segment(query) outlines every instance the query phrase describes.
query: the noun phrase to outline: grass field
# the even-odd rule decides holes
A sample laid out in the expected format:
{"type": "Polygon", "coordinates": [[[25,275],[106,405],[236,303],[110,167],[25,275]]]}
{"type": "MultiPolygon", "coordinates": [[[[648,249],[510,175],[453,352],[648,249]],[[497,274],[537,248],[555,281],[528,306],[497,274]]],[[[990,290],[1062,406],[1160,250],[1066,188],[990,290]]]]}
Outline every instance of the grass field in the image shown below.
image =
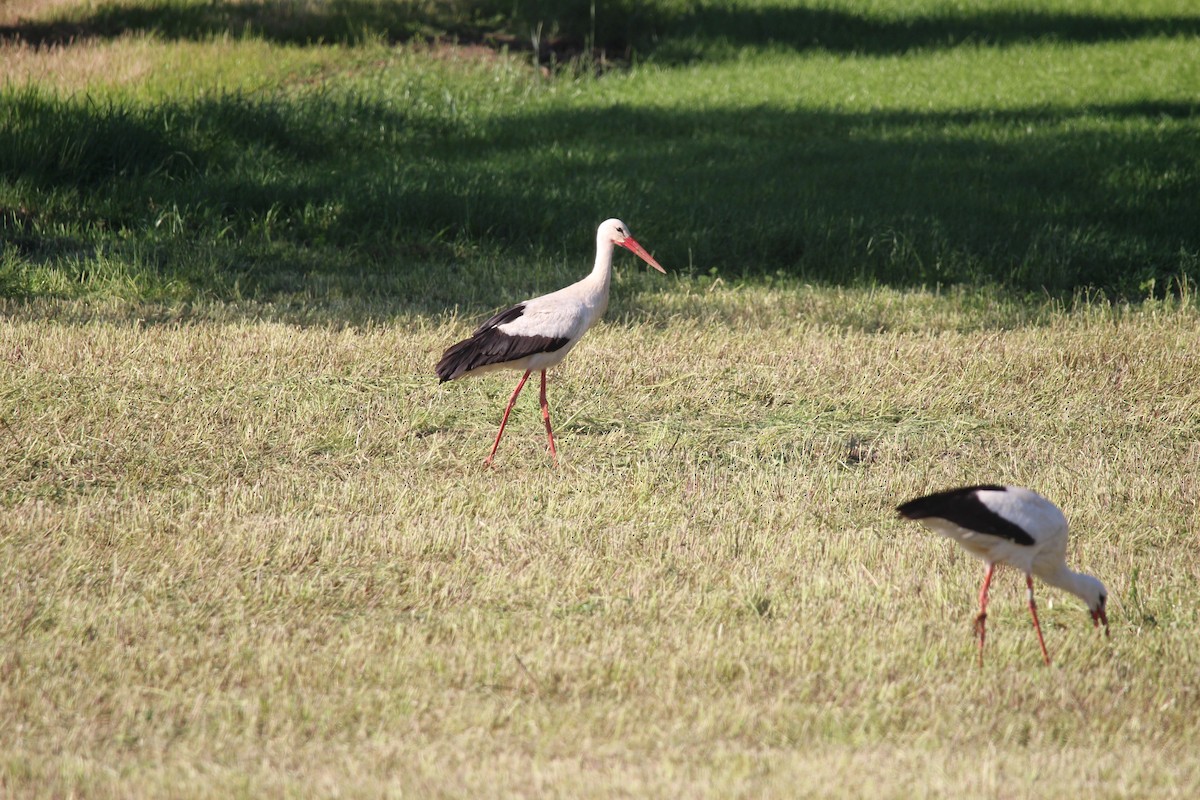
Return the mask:
{"type": "Polygon", "coordinates": [[[1200,789],[1200,549],[1200,312],[1198,308],[1200,15],[1186,2],[855,0],[612,4],[492,4],[16,0],[0,11],[0,545],[0,795],[19,797],[507,796],[1194,797],[1200,789]],[[662,277],[619,257],[609,313],[550,379],[561,466],[550,466],[533,396],[519,402],[492,470],[480,468],[515,375],[437,384],[431,369],[441,351],[496,306],[563,285],[587,271],[595,223],[619,213],[671,274],[662,277]],[[1108,584],[1111,640],[1097,634],[1079,601],[1047,588],[1038,597],[1053,667],[1042,667],[1018,575],[1000,573],[993,589],[986,665],[976,667],[971,623],[982,565],[892,510],[923,491],[982,480],[1031,485],[1062,505],[1073,526],[1070,562],[1108,584]],[[458,47],[413,40],[436,34],[458,37],[458,47]],[[524,45],[541,21],[541,54],[524,45]]]}

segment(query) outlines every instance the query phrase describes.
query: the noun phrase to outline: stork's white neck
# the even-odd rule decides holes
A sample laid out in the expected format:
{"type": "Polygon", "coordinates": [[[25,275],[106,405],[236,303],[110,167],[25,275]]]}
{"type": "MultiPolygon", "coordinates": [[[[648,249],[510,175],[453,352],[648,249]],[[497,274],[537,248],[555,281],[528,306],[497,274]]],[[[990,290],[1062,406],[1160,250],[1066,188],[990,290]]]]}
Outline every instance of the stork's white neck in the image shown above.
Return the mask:
{"type": "Polygon", "coordinates": [[[594,267],[590,274],[576,284],[590,306],[587,323],[588,327],[603,314],[607,306],[611,279],[614,245],[610,237],[597,234],[596,253],[594,267]]]}
{"type": "Polygon", "coordinates": [[[593,269],[589,277],[607,286],[611,277],[611,271],[614,248],[611,238],[598,232],[596,242],[596,255],[593,269]]]}
{"type": "Polygon", "coordinates": [[[1075,572],[1063,564],[1054,570],[1043,573],[1039,572],[1037,576],[1047,583],[1076,595],[1088,605],[1090,610],[1094,607],[1100,594],[1104,591],[1103,586],[1098,579],[1088,574],[1075,572]]]}

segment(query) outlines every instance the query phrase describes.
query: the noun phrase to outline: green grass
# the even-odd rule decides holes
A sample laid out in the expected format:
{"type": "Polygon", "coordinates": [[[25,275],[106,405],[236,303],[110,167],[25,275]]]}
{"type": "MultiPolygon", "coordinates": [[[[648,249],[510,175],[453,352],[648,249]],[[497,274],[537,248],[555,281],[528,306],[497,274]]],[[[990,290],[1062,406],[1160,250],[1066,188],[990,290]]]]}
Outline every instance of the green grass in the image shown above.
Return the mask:
{"type": "Polygon", "coordinates": [[[100,797],[427,796],[1195,797],[1200,603],[1200,317],[1197,313],[1197,12],[1186,2],[861,0],[607,4],[582,3],[17,2],[0,22],[0,526],[0,795],[100,797]],[[670,272],[665,277],[618,258],[609,315],[550,378],[561,466],[550,466],[534,396],[520,398],[492,471],[480,468],[515,374],[437,384],[431,365],[488,310],[576,280],[588,267],[594,225],[618,213],[670,272]],[[1029,484],[1062,505],[1072,524],[1071,563],[1108,584],[1113,637],[1105,641],[1075,599],[1041,587],[1040,611],[1054,667],[1042,667],[1018,575],[1000,572],[993,589],[986,666],[976,667],[972,622],[981,564],[892,510],[923,491],[983,480],[1029,484]],[[523,49],[539,22],[545,49],[523,49]]]}
{"type": "MultiPolygon", "coordinates": [[[[11,83],[0,95],[0,219],[5,239],[0,285],[9,296],[126,296],[187,301],[198,297],[279,299],[339,275],[347,288],[366,275],[404,301],[419,273],[500,259],[554,261],[554,281],[579,271],[561,263],[587,264],[591,228],[606,215],[621,214],[677,271],[738,277],[782,276],[838,284],[913,286],[994,284],[1063,296],[1085,286],[1136,299],[1179,278],[1196,279],[1198,174],[1195,86],[1200,82],[1195,16],[1168,2],[1133,13],[1065,2],[1056,12],[1015,5],[980,15],[933,3],[922,12],[898,6],[657,6],[662,31],[631,70],[608,71],[601,78],[567,67],[543,78],[522,54],[433,58],[427,49],[389,47],[390,27],[363,16],[367,38],[333,46],[301,46],[248,33],[232,39],[199,25],[192,40],[179,43],[177,12],[200,6],[149,3],[94,8],[96,18],[124,9],[166,22],[142,25],[155,47],[83,19],[98,60],[131,53],[143,66],[138,80],[93,78],[69,91],[41,80],[11,83]],[[800,36],[815,25],[862,42],[862,47],[800,36]]],[[[274,6],[204,6],[203,13],[265,13],[274,6]]],[[[32,22],[16,29],[32,40],[40,29],[32,22]]],[[[451,298],[438,296],[425,310],[441,310],[451,298]]],[[[30,65],[40,56],[15,50],[30,65]]]]}

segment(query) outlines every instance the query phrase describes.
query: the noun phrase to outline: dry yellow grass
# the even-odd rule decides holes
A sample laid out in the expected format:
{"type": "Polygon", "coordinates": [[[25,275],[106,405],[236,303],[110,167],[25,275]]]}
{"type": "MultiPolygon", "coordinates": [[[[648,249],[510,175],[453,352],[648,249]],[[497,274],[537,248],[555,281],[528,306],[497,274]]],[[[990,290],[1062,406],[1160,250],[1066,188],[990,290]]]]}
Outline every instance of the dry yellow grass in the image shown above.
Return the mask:
{"type": "Polygon", "coordinates": [[[36,46],[25,43],[11,43],[0,47],[0,70],[8,81],[15,85],[32,84],[53,88],[62,91],[70,91],[84,84],[92,89],[136,84],[144,81],[156,64],[154,51],[162,49],[149,39],[139,36],[108,40],[97,40],[68,45],[36,46]]]}
{"type": "MultiPolygon", "coordinates": [[[[85,86],[114,86],[141,81],[154,66],[147,53],[148,41],[143,37],[124,37],[116,40],[97,40],[49,45],[28,42],[17,39],[0,43],[0,73],[6,82],[17,85],[29,83],[69,91],[85,86]]],[[[90,7],[78,0],[6,0],[0,7],[0,26],[12,27],[59,18],[63,12],[77,13],[90,7]]]]}
{"type": "Polygon", "coordinates": [[[1200,783],[1195,751],[1200,652],[1196,643],[1200,477],[1200,319],[1192,310],[1088,308],[997,328],[994,315],[923,294],[716,289],[702,315],[693,295],[671,291],[593,331],[550,382],[563,466],[550,467],[534,399],[521,398],[492,471],[480,468],[511,381],[498,376],[437,386],[430,365],[467,326],[418,318],[361,327],[299,326],[225,318],[153,325],[83,307],[14,307],[0,331],[0,604],[0,783],[7,791],[96,796],[420,795],[681,796],[1001,796],[1085,792],[1093,796],[1193,796],[1200,783]],[[1055,666],[1043,669],[1015,576],[997,577],[986,668],[974,667],[971,621],[980,565],[891,511],[895,503],[923,490],[986,479],[1030,484],[1063,505],[1073,525],[1072,562],[1109,584],[1113,639],[1098,638],[1077,601],[1046,588],[1043,621],[1055,666]]]}
{"type": "Polygon", "coordinates": [[[0,7],[0,25],[16,25],[22,22],[50,19],[67,10],[76,11],[81,9],[96,8],[97,3],[78,0],[6,0],[0,7]]]}
{"type": "MultiPolygon", "coordinates": [[[[159,100],[189,86],[205,91],[259,91],[266,88],[308,83],[335,73],[355,73],[365,64],[374,64],[393,55],[386,44],[372,44],[351,50],[335,46],[315,48],[282,47],[260,39],[215,32],[195,39],[162,38],[154,29],[126,31],[117,35],[90,35],[76,21],[95,11],[102,4],[65,0],[28,0],[0,6],[0,26],[31,26],[31,34],[0,39],[0,80],[11,86],[33,86],[69,95],[78,93],[100,96],[115,93],[138,103],[159,100]]],[[[463,49],[453,48],[451,58],[478,59],[463,49]]]]}

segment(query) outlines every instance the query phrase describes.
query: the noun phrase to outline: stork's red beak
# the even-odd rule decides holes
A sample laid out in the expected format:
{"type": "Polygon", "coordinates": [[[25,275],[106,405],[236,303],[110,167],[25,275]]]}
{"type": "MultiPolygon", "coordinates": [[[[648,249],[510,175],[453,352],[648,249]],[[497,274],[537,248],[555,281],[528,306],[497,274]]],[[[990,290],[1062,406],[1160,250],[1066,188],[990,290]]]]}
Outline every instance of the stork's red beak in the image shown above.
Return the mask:
{"type": "Polygon", "coordinates": [[[1094,623],[1094,627],[1098,627],[1103,622],[1106,637],[1110,636],[1109,627],[1105,609],[1099,608],[1091,612],[1094,623]]]}
{"type": "Polygon", "coordinates": [[[637,255],[658,271],[665,274],[665,270],[633,237],[629,236],[622,241],[618,242],[619,245],[628,249],[637,255]]]}

